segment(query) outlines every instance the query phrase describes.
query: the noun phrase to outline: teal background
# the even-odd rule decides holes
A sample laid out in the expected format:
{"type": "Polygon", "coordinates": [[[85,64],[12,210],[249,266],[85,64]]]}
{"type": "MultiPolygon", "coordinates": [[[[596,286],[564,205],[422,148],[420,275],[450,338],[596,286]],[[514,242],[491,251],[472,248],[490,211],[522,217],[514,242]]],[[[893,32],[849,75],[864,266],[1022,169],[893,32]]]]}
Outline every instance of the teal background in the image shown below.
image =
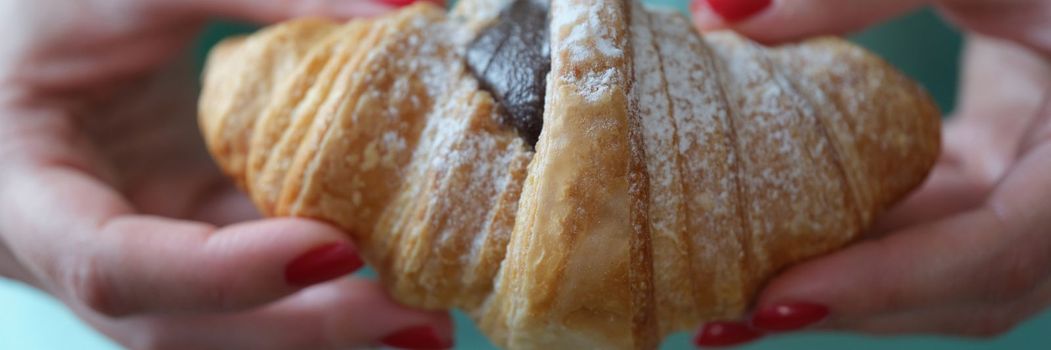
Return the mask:
{"type": "MultiPolygon", "coordinates": [[[[922,83],[935,97],[943,110],[950,111],[954,103],[961,38],[958,34],[943,23],[930,10],[924,10],[862,33],[851,36],[853,40],[875,51],[922,83]]],[[[83,325],[53,299],[16,283],[0,280],[0,350],[42,350],[59,349],[116,350],[117,346],[83,325]]],[[[995,339],[981,341],[936,337],[876,337],[836,334],[796,334],[769,338],[744,348],[754,350],[783,349],[929,349],[936,350],[1051,349],[1051,313],[1046,313],[1022,325],[1010,333],[995,339]]],[[[462,315],[456,314],[458,349],[492,349],[491,345],[462,315]]],[[[202,57],[211,44],[230,34],[250,31],[254,27],[232,23],[216,23],[209,27],[197,48],[197,57],[202,57]]],[[[689,349],[689,335],[682,334],[670,338],[665,345],[666,349],[689,349]]],[[[649,2],[685,8],[686,0],[655,0],[649,2]]]]}

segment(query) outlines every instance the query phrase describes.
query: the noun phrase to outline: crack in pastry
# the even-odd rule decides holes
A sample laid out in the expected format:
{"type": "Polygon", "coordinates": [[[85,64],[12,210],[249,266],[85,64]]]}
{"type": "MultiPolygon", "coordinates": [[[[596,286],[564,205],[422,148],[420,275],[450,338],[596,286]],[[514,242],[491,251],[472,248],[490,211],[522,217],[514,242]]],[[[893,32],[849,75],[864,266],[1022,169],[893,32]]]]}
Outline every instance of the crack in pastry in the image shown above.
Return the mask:
{"type": "Polygon", "coordinates": [[[498,19],[482,31],[468,47],[465,56],[468,65],[485,90],[489,91],[506,113],[504,123],[515,128],[531,147],[536,144],[542,129],[546,78],[550,68],[550,53],[548,41],[548,3],[538,0],[516,0],[501,12],[498,19]]]}
{"type": "Polygon", "coordinates": [[[653,349],[671,332],[693,329],[703,322],[741,317],[767,279],[795,263],[835,250],[856,239],[875,217],[922,182],[940,151],[939,116],[930,98],[917,85],[873,55],[840,39],[819,39],[780,48],[764,48],[731,33],[697,34],[686,17],[626,0],[461,0],[449,15],[433,5],[419,4],[380,18],[340,23],[307,18],[279,24],[245,38],[226,40],[210,55],[200,105],[201,130],[215,159],[268,216],[299,216],[328,222],[347,230],[394,299],[411,306],[432,310],[459,308],[467,311],[496,345],[513,349],[653,349]]]}

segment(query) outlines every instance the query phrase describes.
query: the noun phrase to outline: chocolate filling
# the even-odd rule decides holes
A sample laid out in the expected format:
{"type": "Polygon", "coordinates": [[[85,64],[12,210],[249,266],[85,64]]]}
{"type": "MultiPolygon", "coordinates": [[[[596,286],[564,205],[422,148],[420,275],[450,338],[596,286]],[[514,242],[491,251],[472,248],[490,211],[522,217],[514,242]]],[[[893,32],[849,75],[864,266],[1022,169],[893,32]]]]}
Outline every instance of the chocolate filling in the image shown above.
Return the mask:
{"type": "Polygon", "coordinates": [[[548,21],[548,3],[544,0],[516,0],[503,10],[497,20],[481,32],[469,46],[466,53],[467,64],[484,89],[491,93],[504,111],[504,124],[516,129],[520,136],[531,146],[535,146],[542,129],[547,75],[551,69],[548,21]]]}

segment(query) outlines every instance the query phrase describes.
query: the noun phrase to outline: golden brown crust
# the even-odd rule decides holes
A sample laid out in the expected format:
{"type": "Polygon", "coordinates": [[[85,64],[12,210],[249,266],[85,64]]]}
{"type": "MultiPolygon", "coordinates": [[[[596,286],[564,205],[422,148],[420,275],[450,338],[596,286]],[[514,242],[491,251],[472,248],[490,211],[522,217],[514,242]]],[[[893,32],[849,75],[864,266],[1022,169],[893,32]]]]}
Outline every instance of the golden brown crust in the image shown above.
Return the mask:
{"type": "Polygon", "coordinates": [[[271,215],[277,210],[273,206],[282,196],[287,172],[292,171],[294,155],[305,144],[304,139],[318,115],[318,110],[338,82],[348,77],[357,67],[367,50],[380,36],[387,26],[361,21],[335,30],[315,47],[299,66],[299,70],[281,86],[261,116],[257,126],[258,130],[253,133],[246,172],[246,180],[252,185],[254,200],[264,213],[271,215]]]}
{"type": "MultiPolygon", "coordinates": [[[[940,118],[933,118],[940,113],[927,93],[883,60],[858,47],[834,38],[814,39],[805,45],[797,45],[778,49],[775,56],[783,66],[783,71],[792,75],[793,80],[801,84],[807,84],[806,91],[824,95],[819,105],[834,108],[840,118],[830,118],[842,124],[829,135],[841,144],[841,150],[849,153],[843,157],[851,161],[855,187],[863,207],[886,208],[910,191],[926,177],[926,171],[902,171],[902,165],[914,166],[919,169],[930,169],[940,151],[940,118]]],[[[872,221],[872,217],[864,215],[863,220],[866,224],[872,221]]]]}
{"type": "Polygon", "coordinates": [[[292,74],[308,51],[314,50],[316,41],[327,35],[335,27],[326,21],[315,19],[302,19],[273,26],[251,37],[225,41],[219,45],[205,70],[205,87],[200,104],[202,129],[211,152],[218,158],[225,171],[243,185],[245,178],[245,164],[249,149],[249,140],[259,116],[275,93],[279,84],[292,74]],[[243,63],[252,62],[252,66],[243,63]]]}
{"type": "Polygon", "coordinates": [[[651,183],[654,188],[653,208],[665,207],[676,214],[653,212],[655,270],[662,271],[658,275],[658,312],[662,334],[691,327],[703,320],[720,319],[739,314],[747,301],[742,292],[742,271],[744,259],[741,242],[743,222],[738,198],[736,150],[734,131],[720,82],[721,74],[710,49],[693,31],[680,15],[667,13],[650,13],[635,33],[643,33],[648,28],[653,37],[648,44],[641,37],[635,41],[636,67],[656,65],[658,72],[639,75],[640,97],[647,100],[644,106],[660,106],[657,110],[642,109],[644,121],[643,128],[650,136],[651,183]],[[644,86],[647,80],[653,80],[651,89],[644,86]],[[642,54],[643,47],[649,47],[650,53],[642,54]],[[648,63],[653,57],[660,58],[656,63],[648,63]],[[672,222],[661,227],[662,222],[672,222]]]}
{"type": "Polygon", "coordinates": [[[885,209],[921,183],[939,152],[939,117],[931,99],[917,86],[880,59],[840,39],[821,39],[777,49],[763,48],[727,32],[700,37],[679,14],[645,10],[636,2],[625,0],[553,0],[551,6],[552,72],[549,78],[543,132],[534,154],[501,120],[500,110],[463,66],[462,48],[505,1],[467,0],[449,18],[432,5],[418,5],[379,19],[339,24],[321,20],[294,21],[219,46],[209,60],[201,106],[201,128],[218,163],[244,187],[267,215],[308,217],[331,222],[349,231],[394,298],[409,305],[429,309],[467,309],[495,343],[508,348],[655,348],[666,334],[696,327],[700,322],[741,316],[764,281],[792,264],[833,250],[853,240],[885,209]]]}
{"type": "Polygon", "coordinates": [[[537,145],[537,153],[530,168],[508,254],[495,296],[496,300],[509,300],[506,321],[510,332],[507,344],[513,348],[601,348],[632,343],[633,296],[644,282],[633,280],[633,268],[637,262],[631,255],[632,232],[629,168],[632,161],[629,128],[630,61],[623,49],[627,41],[626,2],[579,1],[552,2],[552,71],[549,79],[543,132],[537,145]],[[581,29],[606,28],[604,35],[578,35],[581,29]]]}

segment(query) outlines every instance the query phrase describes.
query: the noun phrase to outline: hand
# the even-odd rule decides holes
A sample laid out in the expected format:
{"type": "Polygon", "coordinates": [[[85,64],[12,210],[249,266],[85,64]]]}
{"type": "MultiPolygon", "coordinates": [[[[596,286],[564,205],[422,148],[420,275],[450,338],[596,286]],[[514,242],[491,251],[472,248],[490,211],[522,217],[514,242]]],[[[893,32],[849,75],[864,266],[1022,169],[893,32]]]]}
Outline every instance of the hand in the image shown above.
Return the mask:
{"type": "Polygon", "coordinates": [[[984,337],[1000,334],[1051,305],[1051,176],[1051,107],[1046,103],[1051,86],[1051,68],[1047,60],[1051,52],[1051,2],[1035,0],[849,0],[701,0],[694,3],[695,20],[701,29],[731,28],[770,45],[820,34],[837,34],[856,30],[924,4],[935,4],[947,18],[970,31],[960,103],[945,129],[944,154],[924,187],[880,220],[870,239],[846,249],[790,268],[767,285],[748,320],[712,323],[702,328],[695,341],[701,346],[734,345],[771,333],[813,328],[884,334],[932,333],[984,337]]]}
{"type": "Polygon", "coordinates": [[[206,153],[195,125],[196,74],[180,56],[210,15],[267,23],[301,15],[324,15],[342,18],[377,14],[395,8],[380,1],[354,0],[275,1],[271,0],[0,0],[0,31],[6,34],[0,45],[0,247],[0,275],[30,284],[60,299],[82,319],[125,346],[136,349],[331,349],[382,343],[393,346],[434,348],[451,346],[451,323],[446,313],[411,310],[393,302],[374,281],[340,278],[363,265],[346,234],[323,223],[299,219],[258,220],[250,202],[223,178],[206,153]]]}

